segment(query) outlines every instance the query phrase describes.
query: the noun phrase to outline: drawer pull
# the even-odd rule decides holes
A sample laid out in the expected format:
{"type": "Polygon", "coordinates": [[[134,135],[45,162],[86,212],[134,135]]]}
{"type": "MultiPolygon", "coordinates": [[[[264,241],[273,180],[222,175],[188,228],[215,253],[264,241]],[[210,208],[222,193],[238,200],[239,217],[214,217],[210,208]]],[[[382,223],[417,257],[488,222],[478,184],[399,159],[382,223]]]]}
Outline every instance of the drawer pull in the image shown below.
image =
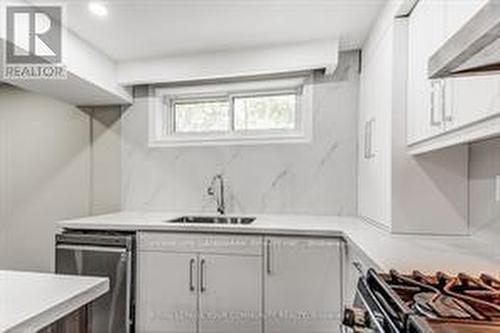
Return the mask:
{"type": "Polygon", "coordinates": [[[266,267],[267,273],[269,276],[272,272],[271,267],[271,240],[267,240],[266,245],[266,257],[267,261],[266,262],[266,267]]]}
{"type": "Polygon", "coordinates": [[[206,291],[205,280],[205,259],[202,259],[200,263],[200,290],[202,293],[206,291]]]}
{"type": "Polygon", "coordinates": [[[194,269],[195,260],[196,259],[192,258],[189,263],[189,290],[192,292],[196,291],[195,290],[194,281],[193,283],[194,269]]]}

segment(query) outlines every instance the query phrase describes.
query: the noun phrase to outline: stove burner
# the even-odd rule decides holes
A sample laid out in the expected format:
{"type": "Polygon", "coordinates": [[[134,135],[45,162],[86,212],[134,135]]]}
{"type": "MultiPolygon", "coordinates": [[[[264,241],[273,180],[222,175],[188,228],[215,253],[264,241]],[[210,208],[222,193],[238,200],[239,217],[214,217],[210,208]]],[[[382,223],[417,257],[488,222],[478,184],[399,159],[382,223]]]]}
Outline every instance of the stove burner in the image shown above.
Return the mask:
{"type": "Polygon", "coordinates": [[[403,301],[406,305],[416,313],[432,321],[447,321],[467,323],[484,323],[489,325],[500,326],[500,281],[484,273],[478,278],[462,273],[455,277],[439,272],[431,276],[415,271],[408,275],[401,274],[392,269],[388,274],[379,274],[389,286],[403,301]]]}
{"type": "Polygon", "coordinates": [[[500,333],[500,280],[485,274],[476,277],[463,273],[456,276],[451,276],[443,272],[438,272],[433,275],[427,275],[415,270],[410,274],[401,274],[393,269],[387,274],[377,273],[374,269],[370,269],[358,281],[356,297],[352,308],[347,308],[345,312],[344,325],[352,328],[354,332],[401,333],[500,333]]]}

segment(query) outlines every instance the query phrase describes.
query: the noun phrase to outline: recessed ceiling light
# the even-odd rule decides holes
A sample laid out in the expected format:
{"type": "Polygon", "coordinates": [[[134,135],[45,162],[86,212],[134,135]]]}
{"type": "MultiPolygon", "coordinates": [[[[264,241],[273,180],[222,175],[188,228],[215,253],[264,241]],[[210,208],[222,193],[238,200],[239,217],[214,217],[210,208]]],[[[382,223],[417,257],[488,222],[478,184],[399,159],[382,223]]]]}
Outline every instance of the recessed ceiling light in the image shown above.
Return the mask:
{"type": "Polygon", "coordinates": [[[101,17],[105,17],[108,15],[108,11],[106,7],[101,3],[97,2],[91,2],[88,4],[88,8],[90,12],[97,16],[101,17]]]}

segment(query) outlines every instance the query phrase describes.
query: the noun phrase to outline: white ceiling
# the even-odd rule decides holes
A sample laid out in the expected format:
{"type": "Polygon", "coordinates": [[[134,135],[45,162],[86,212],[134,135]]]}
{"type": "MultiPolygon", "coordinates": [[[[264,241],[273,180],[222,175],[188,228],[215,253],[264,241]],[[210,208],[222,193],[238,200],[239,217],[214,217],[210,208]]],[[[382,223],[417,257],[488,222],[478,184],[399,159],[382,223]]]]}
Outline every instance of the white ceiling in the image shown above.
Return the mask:
{"type": "MultiPolygon", "coordinates": [[[[100,1],[108,8],[109,14],[106,18],[96,17],[87,10],[88,0],[64,0],[66,25],[74,32],[115,60],[122,61],[223,50],[247,48],[330,38],[340,38],[342,50],[360,48],[381,8],[387,0],[114,0],[100,1]]],[[[36,3],[53,3],[53,0],[32,0],[36,3]]]]}

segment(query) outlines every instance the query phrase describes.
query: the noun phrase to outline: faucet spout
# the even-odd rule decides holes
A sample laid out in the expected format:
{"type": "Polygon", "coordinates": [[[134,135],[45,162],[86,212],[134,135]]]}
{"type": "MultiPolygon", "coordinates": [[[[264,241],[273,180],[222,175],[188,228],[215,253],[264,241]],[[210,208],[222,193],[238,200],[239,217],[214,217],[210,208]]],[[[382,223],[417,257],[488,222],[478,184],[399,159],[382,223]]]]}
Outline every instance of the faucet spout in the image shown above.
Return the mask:
{"type": "Polygon", "coordinates": [[[222,174],[218,174],[213,177],[207,190],[208,195],[209,195],[215,198],[214,199],[217,205],[217,212],[221,215],[225,215],[225,206],[224,183],[224,179],[222,174]],[[219,187],[217,192],[216,188],[216,183],[218,183],[219,187]]]}

